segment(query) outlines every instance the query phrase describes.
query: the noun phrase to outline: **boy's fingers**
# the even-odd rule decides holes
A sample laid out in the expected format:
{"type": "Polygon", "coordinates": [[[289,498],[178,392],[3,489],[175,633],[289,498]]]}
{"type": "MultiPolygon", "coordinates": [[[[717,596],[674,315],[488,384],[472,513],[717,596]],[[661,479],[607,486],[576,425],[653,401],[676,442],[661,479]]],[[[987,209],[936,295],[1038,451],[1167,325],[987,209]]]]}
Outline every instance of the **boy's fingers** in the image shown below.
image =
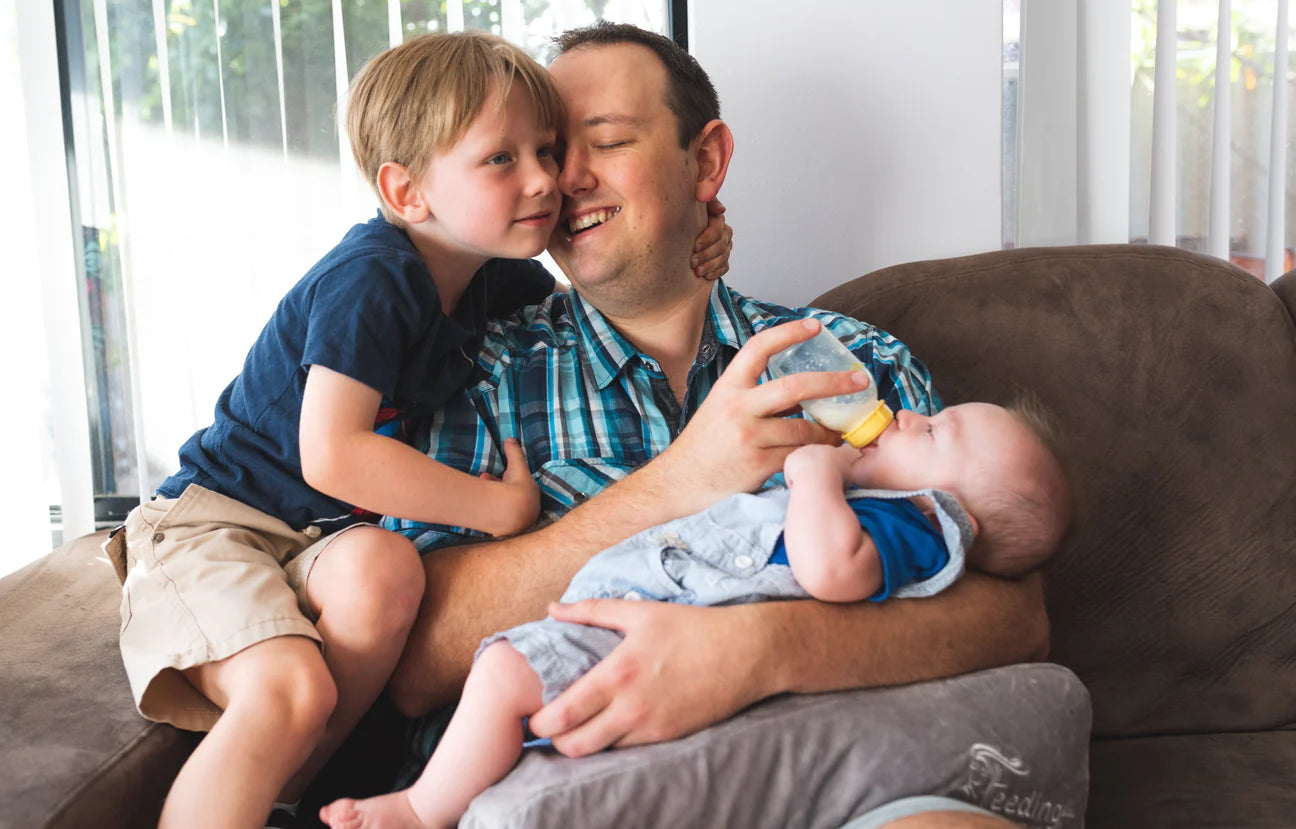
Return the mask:
{"type": "Polygon", "coordinates": [[[506,463],[506,474],[510,472],[522,472],[529,473],[529,466],[524,452],[519,441],[514,438],[507,438],[503,447],[506,463]]]}

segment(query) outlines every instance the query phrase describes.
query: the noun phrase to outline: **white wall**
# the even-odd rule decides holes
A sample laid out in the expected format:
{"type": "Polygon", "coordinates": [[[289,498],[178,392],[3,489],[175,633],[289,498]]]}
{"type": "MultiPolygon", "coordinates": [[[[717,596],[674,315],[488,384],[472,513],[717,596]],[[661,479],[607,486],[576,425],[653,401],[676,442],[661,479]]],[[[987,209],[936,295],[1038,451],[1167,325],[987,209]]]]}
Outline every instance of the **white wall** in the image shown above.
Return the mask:
{"type": "Polygon", "coordinates": [[[720,95],[723,117],[735,133],[736,151],[722,195],[736,233],[729,283],[746,294],[789,304],[803,304],[843,280],[891,264],[1000,248],[1000,146],[1002,3],[959,0],[825,0],[803,4],[758,0],[695,0],[689,4],[690,49],[712,76],[720,95]]]}

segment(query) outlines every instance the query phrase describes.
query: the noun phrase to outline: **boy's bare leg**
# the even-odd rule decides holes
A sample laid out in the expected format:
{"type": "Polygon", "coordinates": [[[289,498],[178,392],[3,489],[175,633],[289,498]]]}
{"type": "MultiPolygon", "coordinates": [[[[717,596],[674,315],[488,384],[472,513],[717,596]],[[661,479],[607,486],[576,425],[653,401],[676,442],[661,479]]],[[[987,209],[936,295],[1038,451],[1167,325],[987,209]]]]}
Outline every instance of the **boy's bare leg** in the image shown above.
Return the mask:
{"type": "Polygon", "coordinates": [[[299,636],[283,636],[261,642],[222,660],[183,671],[197,690],[225,711],[185,763],[170,790],[159,823],[160,829],[251,829],[262,826],[280,789],[315,747],[335,704],[335,688],[315,641],[299,636]]]}
{"type": "Polygon", "coordinates": [[[418,780],[407,790],[361,801],[339,800],[321,810],[320,819],[336,829],[368,829],[454,827],[474,797],[505,776],[519,760],[523,739],[521,720],[542,706],[542,684],[527,660],[503,640],[487,648],[473,665],[462,698],[442,739],[418,780]]]}
{"type": "Polygon", "coordinates": [[[419,555],[408,538],[377,528],[361,527],[342,534],[327,545],[312,567],[306,585],[307,600],[318,619],[316,626],[324,641],[323,656],[337,690],[337,703],[316,748],[278,796],[282,802],[295,802],[381,693],[394,668],[417,613],[426,578],[419,555]]]}

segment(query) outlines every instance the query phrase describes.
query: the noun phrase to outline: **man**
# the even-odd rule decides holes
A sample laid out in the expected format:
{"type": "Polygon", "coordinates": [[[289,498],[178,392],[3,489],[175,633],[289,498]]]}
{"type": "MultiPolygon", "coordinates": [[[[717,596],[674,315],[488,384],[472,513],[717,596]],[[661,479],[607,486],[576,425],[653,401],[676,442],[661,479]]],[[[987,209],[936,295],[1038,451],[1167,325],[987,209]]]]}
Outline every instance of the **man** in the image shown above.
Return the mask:
{"type": "MultiPolygon", "coordinates": [[[[519,436],[542,489],[546,514],[562,519],[529,534],[489,543],[447,547],[424,557],[428,591],[391,686],[396,705],[407,714],[421,714],[455,699],[483,636],[544,615],[621,630],[626,638],[613,654],[531,720],[530,728],[567,755],[670,739],[698,731],[773,693],[822,691],[911,682],[1039,657],[1047,650],[1047,622],[1039,577],[1012,583],[970,573],[948,591],[927,600],[835,606],[803,601],[706,608],[611,599],[547,608],[592,554],[649,526],[698,510],[733,492],[756,489],[799,444],[841,440],[808,420],[779,417],[801,400],[853,391],[849,374],[802,375],[757,385],[769,354],[811,335],[818,326],[774,325],[794,315],[695,279],[690,268],[691,246],[726,175],[734,143],[705,72],[668,40],[628,27],[602,25],[564,34],[551,70],[567,104],[568,142],[560,181],[565,207],[549,248],[576,289],[491,334],[480,362],[490,376],[439,418],[424,439],[432,455],[473,472],[499,470],[503,439],[519,436]]],[[[926,371],[900,343],[866,325],[828,314],[820,317],[866,361],[891,405],[931,412],[937,405],[926,371]]],[[[448,534],[404,525],[423,549],[448,543],[448,534]]]]}

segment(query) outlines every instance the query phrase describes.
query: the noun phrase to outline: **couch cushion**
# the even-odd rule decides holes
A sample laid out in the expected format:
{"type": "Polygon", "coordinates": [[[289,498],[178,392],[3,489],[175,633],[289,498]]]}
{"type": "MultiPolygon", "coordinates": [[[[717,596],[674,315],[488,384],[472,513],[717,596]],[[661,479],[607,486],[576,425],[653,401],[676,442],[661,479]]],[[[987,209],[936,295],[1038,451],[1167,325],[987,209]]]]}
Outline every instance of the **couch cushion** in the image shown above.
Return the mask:
{"type": "Polygon", "coordinates": [[[1093,695],[1095,734],[1110,735],[1260,730],[1296,722],[1296,425],[1296,329],[1284,305],[1261,281],[1219,260],[1170,248],[1142,246],[1096,246],[1006,251],[898,266],[852,281],[815,301],[874,323],[903,339],[928,366],[946,403],[974,400],[1007,402],[1018,388],[1031,389],[1054,411],[1074,490],[1076,528],[1046,572],[1054,658],[1075,670],[1093,695]]]}
{"type": "Polygon", "coordinates": [[[1296,819],[1296,731],[1154,737],[1096,741],[1091,746],[1092,774],[1087,825],[1107,829],[1202,826],[1227,827],[1247,826],[1256,829],[1289,829],[1296,819]],[[1147,775],[1147,769],[1158,769],[1157,775],[1147,775]]]}
{"type": "Polygon", "coordinates": [[[1090,715],[1087,692],[1071,672],[1057,665],[1031,663],[908,686],[772,699],[720,724],[681,740],[570,759],[549,751],[530,751],[508,777],[476,798],[459,826],[465,829],[542,829],[546,827],[807,827],[834,828],[875,807],[907,795],[947,794],[1005,815],[1028,827],[1082,825],[1085,813],[1090,715]]]}
{"type": "Polygon", "coordinates": [[[77,540],[0,581],[0,629],[5,631],[5,650],[0,656],[0,717],[5,773],[0,776],[0,827],[71,829],[155,826],[164,795],[197,736],[147,722],[135,712],[117,647],[119,584],[110,564],[99,549],[102,533],[77,540]]]}

